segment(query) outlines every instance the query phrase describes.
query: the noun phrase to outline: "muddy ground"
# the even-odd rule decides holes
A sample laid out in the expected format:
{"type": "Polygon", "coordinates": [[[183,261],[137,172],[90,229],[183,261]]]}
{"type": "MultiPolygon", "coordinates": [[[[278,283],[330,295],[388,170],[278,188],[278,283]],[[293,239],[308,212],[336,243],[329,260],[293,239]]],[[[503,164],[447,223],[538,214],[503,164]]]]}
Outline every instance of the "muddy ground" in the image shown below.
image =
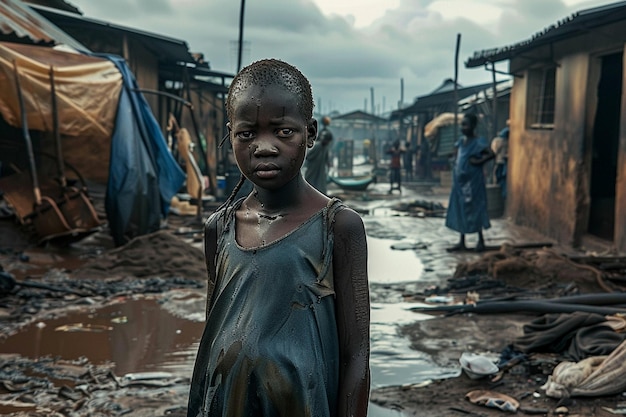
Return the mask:
{"type": "MultiPolygon", "coordinates": [[[[0,219],[0,264],[20,281],[36,282],[48,285],[48,290],[19,285],[4,289],[0,297],[0,336],[4,339],[26,326],[43,322],[75,310],[90,309],[147,295],[170,307],[176,314],[187,317],[202,311],[206,292],[202,251],[198,247],[200,224],[194,218],[172,216],[163,231],[137,239],[123,248],[114,248],[105,230],[68,249],[38,248],[10,218],[0,219]]],[[[14,416],[169,416],[184,415],[190,378],[169,375],[115,375],[112,365],[94,365],[85,360],[67,361],[52,357],[33,360],[14,354],[0,355],[0,414],[14,416]]],[[[626,397],[622,395],[565,401],[547,398],[539,389],[556,363],[554,358],[548,355],[510,369],[497,384],[487,379],[471,380],[464,374],[446,380],[374,389],[371,394],[372,402],[407,416],[493,416],[507,414],[503,411],[472,404],[464,398],[468,392],[477,389],[491,390],[510,395],[520,402],[520,412],[538,415],[555,415],[558,406],[566,406],[569,414],[588,417],[616,415],[605,409],[620,410],[626,409],[626,397]]],[[[619,290],[619,285],[609,280],[599,280],[592,270],[578,267],[555,250],[533,249],[512,252],[507,248],[458,264],[459,279],[467,275],[495,278],[504,285],[480,292],[484,296],[501,296],[514,292],[535,297],[548,297],[607,290],[606,285],[619,290]]],[[[401,329],[413,348],[429,354],[438,365],[458,367],[458,357],[465,351],[496,355],[522,333],[522,326],[537,316],[514,312],[495,315],[462,314],[418,321],[401,329]]],[[[438,290],[443,294],[449,294],[445,279],[439,288],[390,288],[408,300],[421,301],[438,290]]],[[[416,215],[441,215],[441,206],[436,205],[419,209],[416,215]]],[[[467,288],[461,287],[455,294],[461,298],[467,288]]]]}
{"type": "MultiPolygon", "coordinates": [[[[626,414],[626,392],[603,397],[549,398],[541,388],[557,364],[565,359],[560,354],[547,352],[530,353],[527,359],[496,376],[473,380],[462,371],[454,378],[381,388],[372,391],[371,400],[375,404],[398,411],[402,416],[417,416],[440,417],[461,416],[490,417],[511,414],[498,408],[474,404],[466,397],[468,393],[479,390],[508,395],[519,402],[518,414],[552,416],[606,417],[626,414]]],[[[449,279],[447,287],[416,294],[404,294],[407,299],[421,301],[434,294],[443,294],[462,300],[478,288],[483,299],[526,300],[537,300],[584,294],[605,294],[609,291],[624,292],[623,279],[626,273],[623,257],[615,257],[622,262],[619,272],[598,274],[599,269],[582,263],[574,251],[563,252],[550,248],[515,250],[503,246],[499,251],[489,252],[474,260],[460,262],[453,278],[449,279]]],[[[524,332],[524,326],[541,317],[543,313],[512,309],[508,312],[491,314],[427,312],[420,309],[419,314],[429,313],[435,318],[419,321],[402,327],[401,331],[409,340],[412,348],[430,355],[437,364],[443,367],[458,366],[460,357],[465,351],[483,355],[495,362],[524,332]]]]}

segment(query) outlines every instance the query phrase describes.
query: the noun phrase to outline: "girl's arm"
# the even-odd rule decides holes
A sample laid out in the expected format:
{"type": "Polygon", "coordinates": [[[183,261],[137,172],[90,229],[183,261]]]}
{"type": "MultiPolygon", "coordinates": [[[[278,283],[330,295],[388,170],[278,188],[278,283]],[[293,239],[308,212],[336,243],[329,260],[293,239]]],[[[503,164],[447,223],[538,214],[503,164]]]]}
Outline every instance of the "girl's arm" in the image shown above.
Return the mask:
{"type": "Polygon", "coordinates": [[[340,356],[338,409],[337,417],[366,417],[369,399],[370,379],[369,363],[370,347],[369,329],[370,325],[370,309],[367,270],[367,247],[365,231],[362,220],[357,213],[349,209],[345,209],[337,213],[335,218],[334,233],[333,269],[336,298],[336,312],[338,329],[340,356]]]}

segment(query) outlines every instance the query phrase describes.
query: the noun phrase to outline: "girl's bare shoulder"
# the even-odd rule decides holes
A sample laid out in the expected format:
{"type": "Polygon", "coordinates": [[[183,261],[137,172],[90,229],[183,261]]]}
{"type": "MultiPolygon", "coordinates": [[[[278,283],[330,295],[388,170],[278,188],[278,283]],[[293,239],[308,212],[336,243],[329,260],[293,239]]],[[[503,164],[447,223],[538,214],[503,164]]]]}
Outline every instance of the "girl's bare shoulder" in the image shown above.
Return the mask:
{"type": "Polygon", "coordinates": [[[344,236],[354,238],[360,237],[365,238],[365,230],[362,218],[359,214],[352,209],[344,205],[344,208],[335,214],[334,229],[335,235],[340,236],[344,236]]]}

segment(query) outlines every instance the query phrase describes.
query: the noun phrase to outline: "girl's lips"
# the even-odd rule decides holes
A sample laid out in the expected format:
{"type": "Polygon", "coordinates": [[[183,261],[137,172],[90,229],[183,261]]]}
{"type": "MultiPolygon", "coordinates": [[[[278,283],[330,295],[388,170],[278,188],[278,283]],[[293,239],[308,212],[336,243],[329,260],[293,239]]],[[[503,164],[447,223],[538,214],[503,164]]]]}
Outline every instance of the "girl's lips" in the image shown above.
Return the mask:
{"type": "Polygon", "coordinates": [[[255,173],[257,177],[266,179],[269,178],[273,178],[277,175],[280,170],[281,169],[277,166],[273,164],[260,164],[255,167],[255,173]]]}
{"type": "Polygon", "coordinates": [[[259,170],[255,171],[256,176],[259,178],[266,179],[270,179],[275,177],[278,175],[279,171],[278,169],[274,169],[272,170],[259,170]]]}

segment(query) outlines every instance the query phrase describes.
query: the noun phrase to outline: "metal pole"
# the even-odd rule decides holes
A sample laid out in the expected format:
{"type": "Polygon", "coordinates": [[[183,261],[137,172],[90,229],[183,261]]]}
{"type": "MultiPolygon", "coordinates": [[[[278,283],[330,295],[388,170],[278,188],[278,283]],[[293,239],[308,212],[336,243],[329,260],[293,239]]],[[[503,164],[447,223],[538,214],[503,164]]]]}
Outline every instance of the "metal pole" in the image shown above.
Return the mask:
{"type": "Polygon", "coordinates": [[[244,28],[245,1],[246,0],[241,0],[240,14],[239,25],[239,32],[238,53],[238,57],[237,72],[239,72],[241,68],[242,64],[243,38],[244,28]]]}
{"type": "Polygon", "coordinates": [[[21,117],[21,121],[23,136],[27,149],[29,161],[30,173],[32,178],[34,199],[37,206],[41,205],[41,193],[39,185],[33,148],[28,126],[26,110],[21,87],[17,60],[13,61],[16,85],[21,117]]]}
{"type": "Polygon", "coordinates": [[[496,137],[498,131],[497,120],[497,97],[496,82],[496,78],[495,63],[491,63],[492,81],[493,98],[492,105],[492,133],[491,138],[496,137]]]}
{"type": "Polygon", "coordinates": [[[61,185],[64,189],[67,187],[67,183],[65,175],[65,169],[62,154],[62,147],[60,133],[56,91],[55,86],[54,71],[54,67],[50,66],[49,70],[51,93],[51,107],[53,132],[56,148],[57,166],[59,178],[61,185]]]}
{"type": "Polygon", "coordinates": [[[458,111],[458,90],[457,86],[458,76],[458,61],[460,46],[461,39],[461,35],[459,32],[456,39],[455,57],[454,64],[454,123],[454,135],[458,135],[458,123],[457,119],[458,111]]]}

